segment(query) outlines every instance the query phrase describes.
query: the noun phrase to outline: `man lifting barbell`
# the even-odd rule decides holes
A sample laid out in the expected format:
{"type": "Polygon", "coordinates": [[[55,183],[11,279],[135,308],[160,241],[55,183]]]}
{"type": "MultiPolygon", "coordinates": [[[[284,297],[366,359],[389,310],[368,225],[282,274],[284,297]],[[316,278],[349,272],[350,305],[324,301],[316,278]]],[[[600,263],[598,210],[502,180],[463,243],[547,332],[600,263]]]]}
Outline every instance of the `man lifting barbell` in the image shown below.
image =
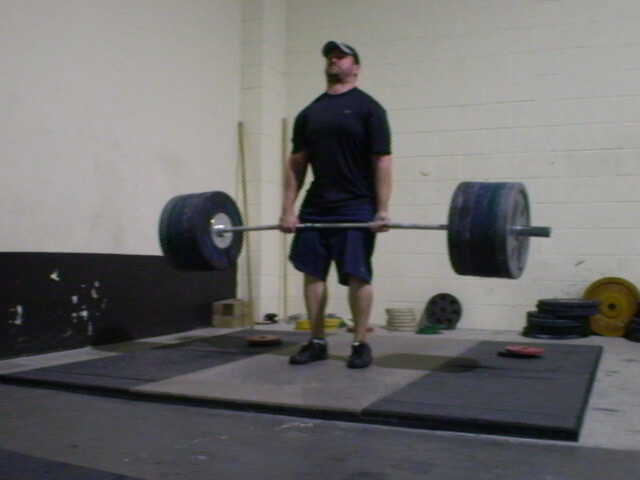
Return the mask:
{"type": "Polygon", "coordinates": [[[335,93],[326,92],[301,113],[294,128],[294,149],[285,169],[287,173],[281,223],[270,225],[244,226],[236,202],[224,192],[216,191],[180,195],[172,198],[165,204],[160,217],[158,233],[163,254],[174,268],[184,271],[222,270],[234,266],[242,248],[242,232],[266,230],[310,232],[314,235],[298,235],[290,252],[295,266],[305,272],[305,292],[312,328],[312,340],[290,359],[292,363],[299,364],[326,358],[327,352],[323,329],[327,294],[324,279],[330,261],[337,260],[339,280],[348,286],[356,324],[354,348],[347,366],[358,368],[371,364],[371,350],[364,341],[372,300],[370,260],[375,232],[393,229],[446,230],[449,260],[454,271],[460,275],[516,279],[523,274],[528,255],[529,237],[551,237],[551,227],[531,226],[528,195],[524,184],[517,182],[460,182],[449,203],[448,224],[389,223],[390,166],[389,131],[384,110],[355,86],[360,61],[355,50],[347,45],[329,41],[323,50],[327,60],[328,88],[336,87],[335,93]],[[362,103],[350,101],[351,96],[364,97],[376,110],[377,136],[368,143],[358,136],[362,103]],[[317,164],[349,138],[364,149],[347,150],[364,157],[349,156],[338,166],[317,164]],[[301,224],[292,207],[310,163],[316,176],[301,208],[301,224]],[[331,131],[328,140],[322,132],[309,134],[309,116],[316,126],[314,115],[321,115],[326,130],[335,125],[349,126],[351,133],[331,131]],[[363,176],[351,175],[337,178],[337,173],[353,167],[353,158],[363,159],[363,176]],[[357,247],[348,246],[342,256],[336,253],[344,235],[331,232],[349,232],[356,240],[357,247]],[[317,112],[313,108],[322,107],[324,101],[336,101],[340,122],[328,110],[317,112]],[[348,194],[340,198],[339,193],[346,184],[348,194]],[[330,239],[329,247],[315,241],[330,239]],[[358,251],[360,256],[358,263],[351,262],[358,251]],[[327,184],[338,187],[326,193],[327,184]],[[320,270],[315,260],[323,258],[320,270]],[[322,248],[334,249],[325,254],[322,248]]]}
{"type": "Polygon", "coordinates": [[[385,110],[377,101],[356,86],[360,67],[359,55],[352,46],[330,40],[323,46],[322,53],[326,59],[325,71],[327,83],[326,91],[299,113],[294,124],[292,153],[285,164],[282,209],[280,230],[287,233],[295,232],[299,222],[373,222],[371,229],[302,229],[297,232],[291,247],[290,259],[295,268],[304,274],[304,297],[311,328],[311,339],[290,360],[290,364],[304,364],[328,358],[324,329],[325,309],[328,295],[326,280],[331,263],[335,263],[340,284],[347,286],[349,303],[355,327],[351,354],[347,363],[348,368],[366,368],[372,363],[371,347],[365,342],[373,297],[371,260],[376,233],[388,230],[389,218],[388,209],[391,186],[391,164],[390,133],[385,110]],[[314,178],[302,204],[299,216],[294,212],[294,205],[310,164],[314,178]]]}

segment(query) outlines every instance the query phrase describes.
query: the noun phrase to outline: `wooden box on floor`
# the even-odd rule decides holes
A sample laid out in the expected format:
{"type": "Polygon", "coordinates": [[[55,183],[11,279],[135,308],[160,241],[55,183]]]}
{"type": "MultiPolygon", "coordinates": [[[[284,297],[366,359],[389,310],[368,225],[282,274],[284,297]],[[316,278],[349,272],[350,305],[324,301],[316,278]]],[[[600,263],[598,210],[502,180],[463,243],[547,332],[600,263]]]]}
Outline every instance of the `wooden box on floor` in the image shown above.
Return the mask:
{"type": "Polygon", "coordinates": [[[249,326],[253,325],[251,310],[251,302],[240,299],[230,299],[216,302],[212,304],[213,313],[212,318],[212,326],[220,328],[235,328],[249,326]]]}

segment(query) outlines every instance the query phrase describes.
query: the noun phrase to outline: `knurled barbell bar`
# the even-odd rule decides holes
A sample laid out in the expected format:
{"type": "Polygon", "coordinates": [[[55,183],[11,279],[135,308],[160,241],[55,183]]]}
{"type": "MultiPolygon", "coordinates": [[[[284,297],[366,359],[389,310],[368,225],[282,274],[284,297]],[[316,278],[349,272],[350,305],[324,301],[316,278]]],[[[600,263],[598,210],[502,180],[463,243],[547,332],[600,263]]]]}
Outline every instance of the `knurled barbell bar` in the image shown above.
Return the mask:
{"type": "MultiPolygon", "coordinates": [[[[505,278],[519,278],[523,272],[528,257],[529,237],[550,237],[551,227],[531,226],[528,197],[524,184],[515,182],[462,182],[457,186],[449,206],[448,224],[391,223],[390,229],[447,230],[450,263],[457,274],[475,276],[505,278]]],[[[162,251],[171,265],[180,270],[217,270],[227,268],[235,264],[242,248],[242,231],[278,230],[279,225],[244,226],[236,203],[224,192],[215,191],[177,196],[168,201],[161,214],[159,225],[159,235],[162,251]]],[[[370,228],[373,223],[304,223],[297,226],[298,229],[327,229],[370,228]]]]}

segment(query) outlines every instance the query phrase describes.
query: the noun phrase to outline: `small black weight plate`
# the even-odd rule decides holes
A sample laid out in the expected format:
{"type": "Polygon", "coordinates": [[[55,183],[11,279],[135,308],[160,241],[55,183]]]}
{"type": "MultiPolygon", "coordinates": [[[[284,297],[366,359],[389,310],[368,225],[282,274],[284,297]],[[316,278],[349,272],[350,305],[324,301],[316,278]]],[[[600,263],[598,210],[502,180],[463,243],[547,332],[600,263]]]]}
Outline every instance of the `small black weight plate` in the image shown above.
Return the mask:
{"type": "Polygon", "coordinates": [[[458,299],[453,295],[446,293],[440,293],[433,296],[428,302],[425,308],[425,316],[427,324],[437,326],[442,329],[454,329],[461,318],[462,312],[462,307],[458,299]]]}
{"type": "Polygon", "coordinates": [[[628,324],[625,331],[626,334],[640,334],[640,326],[638,325],[628,324]]]}
{"type": "Polygon", "coordinates": [[[538,301],[537,306],[539,312],[546,313],[566,318],[570,318],[590,316],[599,312],[598,306],[599,302],[594,300],[578,299],[564,298],[566,299],[542,299],[538,301]]]}
{"type": "Polygon", "coordinates": [[[634,318],[629,319],[628,326],[639,326],[640,328],[640,318],[638,318],[634,317],[634,318]]]}
{"type": "Polygon", "coordinates": [[[526,326],[523,330],[522,335],[526,337],[535,338],[564,339],[579,338],[583,338],[589,335],[589,331],[588,326],[574,327],[538,327],[526,326]]]}
{"type": "Polygon", "coordinates": [[[542,319],[542,320],[547,319],[553,319],[557,318],[554,315],[546,313],[542,313],[538,311],[530,311],[528,312],[527,313],[527,318],[531,318],[542,319]]]}
{"type": "Polygon", "coordinates": [[[560,318],[579,318],[588,317],[598,312],[598,310],[585,310],[569,309],[565,310],[561,309],[549,309],[540,307],[539,312],[542,314],[546,314],[554,316],[560,318]]]}
{"type": "Polygon", "coordinates": [[[230,226],[242,225],[242,219],[239,211],[234,201],[226,193],[217,191],[183,195],[172,198],[165,206],[161,214],[159,225],[159,234],[160,244],[164,255],[173,267],[180,270],[222,270],[234,265],[242,247],[242,235],[237,232],[229,233],[222,243],[212,237],[211,220],[218,215],[228,219],[230,226]]]}
{"type": "Polygon", "coordinates": [[[546,333],[578,333],[589,329],[589,325],[585,322],[574,322],[563,320],[543,320],[529,319],[527,322],[526,328],[546,333]]]}
{"type": "Polygon", "coordinates": [[[527,326],[535,328],[556,328],[560,327],[579,328],[585,328],[588,324],[588,318],[581,322],[563,319],[541,319],[529,317],[527,321],[527,326]]]}
{"type": "Polygon", "coordinates": [[[626,333],[625,338],[631,341],[640,343],[640,334],[627,334],[626,333]]]}
{"type": "Polygon", "coordinates": [[[538,300],[538,307],[542,306],[545,307],[567,309],[596,309],[600,303],[598,300],[593,300],[578,298],[552,298],[548,299],[542,299],[538,300]]]}
{"type": "Polygon", "coordinates": [[[533,312],[527,312],[527,318],[543,320],[547,319],[552,320],[566,320],[578,322],[583,322],[588,321],[589,317],[588,315],[577,315],[561,313],[557,314],[556,313],[540,312],[537,311],[533,312]]]}
{"type": "Polygon", "coordinates": [[[537,332],[525,331],[521,334],[528,338],[542,339],[553,340],[564,340],[584,338],[587,334],[546,334],[537,332]]]}
{"type": "Polygon", "coordinates": [[[525,328],[530,331],[534,331],[538,333],[551,334],[557,335],[560,334],[586,334],[590,333],[589,324],[576,324],[572,325],[568,324],[557,324],[553,325],[545,324],[540,324],[538,323],[529,321],[525,328]]]}

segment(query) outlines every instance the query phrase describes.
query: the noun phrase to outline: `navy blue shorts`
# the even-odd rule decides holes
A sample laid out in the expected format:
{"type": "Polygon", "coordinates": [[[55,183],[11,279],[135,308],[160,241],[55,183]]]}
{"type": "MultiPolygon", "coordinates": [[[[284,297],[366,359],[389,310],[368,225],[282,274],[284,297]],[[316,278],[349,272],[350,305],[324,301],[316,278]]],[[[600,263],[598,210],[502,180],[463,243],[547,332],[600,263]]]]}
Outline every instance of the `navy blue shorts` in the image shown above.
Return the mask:
{"type": "MultiPolygon", "coordinates": [[[[290,260],[297,270],[323,281],[327,278],[331,263],[335,262],[339,283],[347,286],[349,275],[358,277],[367,283],[371,283],[372,277],[372,271],[371,258],[373,254],[376,234],[367,228],[359,229],[337,229],[301,230],[295,234],[290,253],[290,260]]],[[[300,223],[364,222],[372,222],[375,213],[370,209],[357,208],[335,212],[330,215],[323,214],[319,215],[309,212],[302,212],[300,216],[300,223]]]]}

